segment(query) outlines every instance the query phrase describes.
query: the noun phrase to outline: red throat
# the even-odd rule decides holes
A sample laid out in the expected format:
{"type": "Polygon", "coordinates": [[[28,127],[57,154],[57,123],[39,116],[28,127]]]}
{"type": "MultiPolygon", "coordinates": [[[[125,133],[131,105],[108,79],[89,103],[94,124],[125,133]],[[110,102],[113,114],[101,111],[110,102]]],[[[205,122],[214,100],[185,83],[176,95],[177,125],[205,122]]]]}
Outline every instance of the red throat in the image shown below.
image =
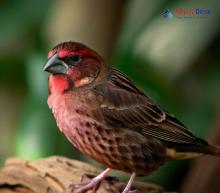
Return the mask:
{"type": "Polygon", "coordinates": [[[50,93],[62,94],[67,88],[68,90],[69,84],[67,79],[68,78],[62,75],[50,75],[49,78],[49,87],[50,93]]]}

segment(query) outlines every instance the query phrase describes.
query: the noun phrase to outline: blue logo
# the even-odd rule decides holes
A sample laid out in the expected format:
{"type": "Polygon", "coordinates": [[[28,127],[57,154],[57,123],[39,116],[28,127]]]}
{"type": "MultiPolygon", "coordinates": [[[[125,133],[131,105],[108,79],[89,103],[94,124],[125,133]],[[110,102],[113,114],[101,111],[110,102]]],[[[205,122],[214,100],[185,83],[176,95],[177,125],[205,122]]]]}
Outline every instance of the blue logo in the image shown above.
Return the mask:
{"type": "Polygon", "coordinates": [[[171,11],[167,9],[167,11],[166,9],[163,13],[163,17],[166,18],[171,18],[169,19],[173,18],[173,15],[171,11]]]}

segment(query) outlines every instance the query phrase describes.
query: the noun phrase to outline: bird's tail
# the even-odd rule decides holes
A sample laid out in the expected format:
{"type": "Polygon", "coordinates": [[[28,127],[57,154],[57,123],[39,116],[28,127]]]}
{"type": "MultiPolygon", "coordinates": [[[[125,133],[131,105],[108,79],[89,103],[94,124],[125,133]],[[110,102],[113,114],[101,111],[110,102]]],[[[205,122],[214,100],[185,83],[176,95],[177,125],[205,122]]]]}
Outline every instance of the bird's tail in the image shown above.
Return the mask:
{"type": "Polygon", "coordinates": [[[203,147],[201,153],[207,154],[215,156],[220,156],[220,147],[218,146],[210,145],[206,145],[208,146],[203,147]]]}
{"type": "Polygon", "coordinates": [[[179,150],[170,148],[167,148],[167,152],[166,152],[168,159],[187,159],[197,157],[206,154],[216,156],[220,156],[220,147],[211,145],[210,146],[207,142],[206,144],[199,146],[191,146],[191,148],[187,149],[182,149],[182,152],[179,148],[179,150]]]}

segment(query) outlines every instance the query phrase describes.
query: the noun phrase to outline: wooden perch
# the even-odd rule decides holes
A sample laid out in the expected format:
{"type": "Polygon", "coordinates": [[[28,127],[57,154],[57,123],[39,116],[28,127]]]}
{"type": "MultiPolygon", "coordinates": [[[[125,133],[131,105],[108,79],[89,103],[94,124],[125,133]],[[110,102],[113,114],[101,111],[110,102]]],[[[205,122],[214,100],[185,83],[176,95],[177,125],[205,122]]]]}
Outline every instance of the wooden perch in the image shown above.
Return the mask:
{"type": "MultiPolygon", "coordinates": [[[[75,183],[81,182],[80,181],[82,174],[96,175],[100,173],[100,170],[88,164],[79,161],[73,160],[63,157],[54,156],[43,159],[28,161],[23,159],[17,158],[11,158],[6,161],[4,167],[0,171],[0,192],[3,193],[71,193],[70,184],[75,183]]],[[[98,193],[118,193],[122,191],[126,184],[122,182],[113,177],[108,178],[102,183],[97,192],[98,193]]],[[[132,188],[138,190],[139,193],[166,193],[163,189],[157,185],[139,182],[135,182],[132,188]]],[[[90,178],[85,177],[83,181],[84,182],[90,178]]]]}

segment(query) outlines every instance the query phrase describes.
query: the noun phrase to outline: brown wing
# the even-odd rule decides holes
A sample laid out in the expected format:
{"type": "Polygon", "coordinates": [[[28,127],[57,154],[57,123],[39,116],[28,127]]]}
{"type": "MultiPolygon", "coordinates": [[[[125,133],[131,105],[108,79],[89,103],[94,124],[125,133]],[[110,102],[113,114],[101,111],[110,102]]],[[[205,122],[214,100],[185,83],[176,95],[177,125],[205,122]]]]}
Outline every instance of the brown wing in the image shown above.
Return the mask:
{"type": "Polygon", "coordinates": [[[148,97],[135,86],[133,82],[128,79],[124,74],[117,70],[113,70],[110,76],[110,80],[107,80],[105,83],[97,85],[94,90],[98,95],[102,95],[100,103],[101,108],[107,124],[113,127],[118,127],[135,130],[141,133],[146,136],[151,136],[166,142],[170,142],[182,144],[207,144],[204,140],[197,138],[190,133],[181,122],[180,122],[173,116],[164,111],[158,106],[153,103],[148,97]]]}

